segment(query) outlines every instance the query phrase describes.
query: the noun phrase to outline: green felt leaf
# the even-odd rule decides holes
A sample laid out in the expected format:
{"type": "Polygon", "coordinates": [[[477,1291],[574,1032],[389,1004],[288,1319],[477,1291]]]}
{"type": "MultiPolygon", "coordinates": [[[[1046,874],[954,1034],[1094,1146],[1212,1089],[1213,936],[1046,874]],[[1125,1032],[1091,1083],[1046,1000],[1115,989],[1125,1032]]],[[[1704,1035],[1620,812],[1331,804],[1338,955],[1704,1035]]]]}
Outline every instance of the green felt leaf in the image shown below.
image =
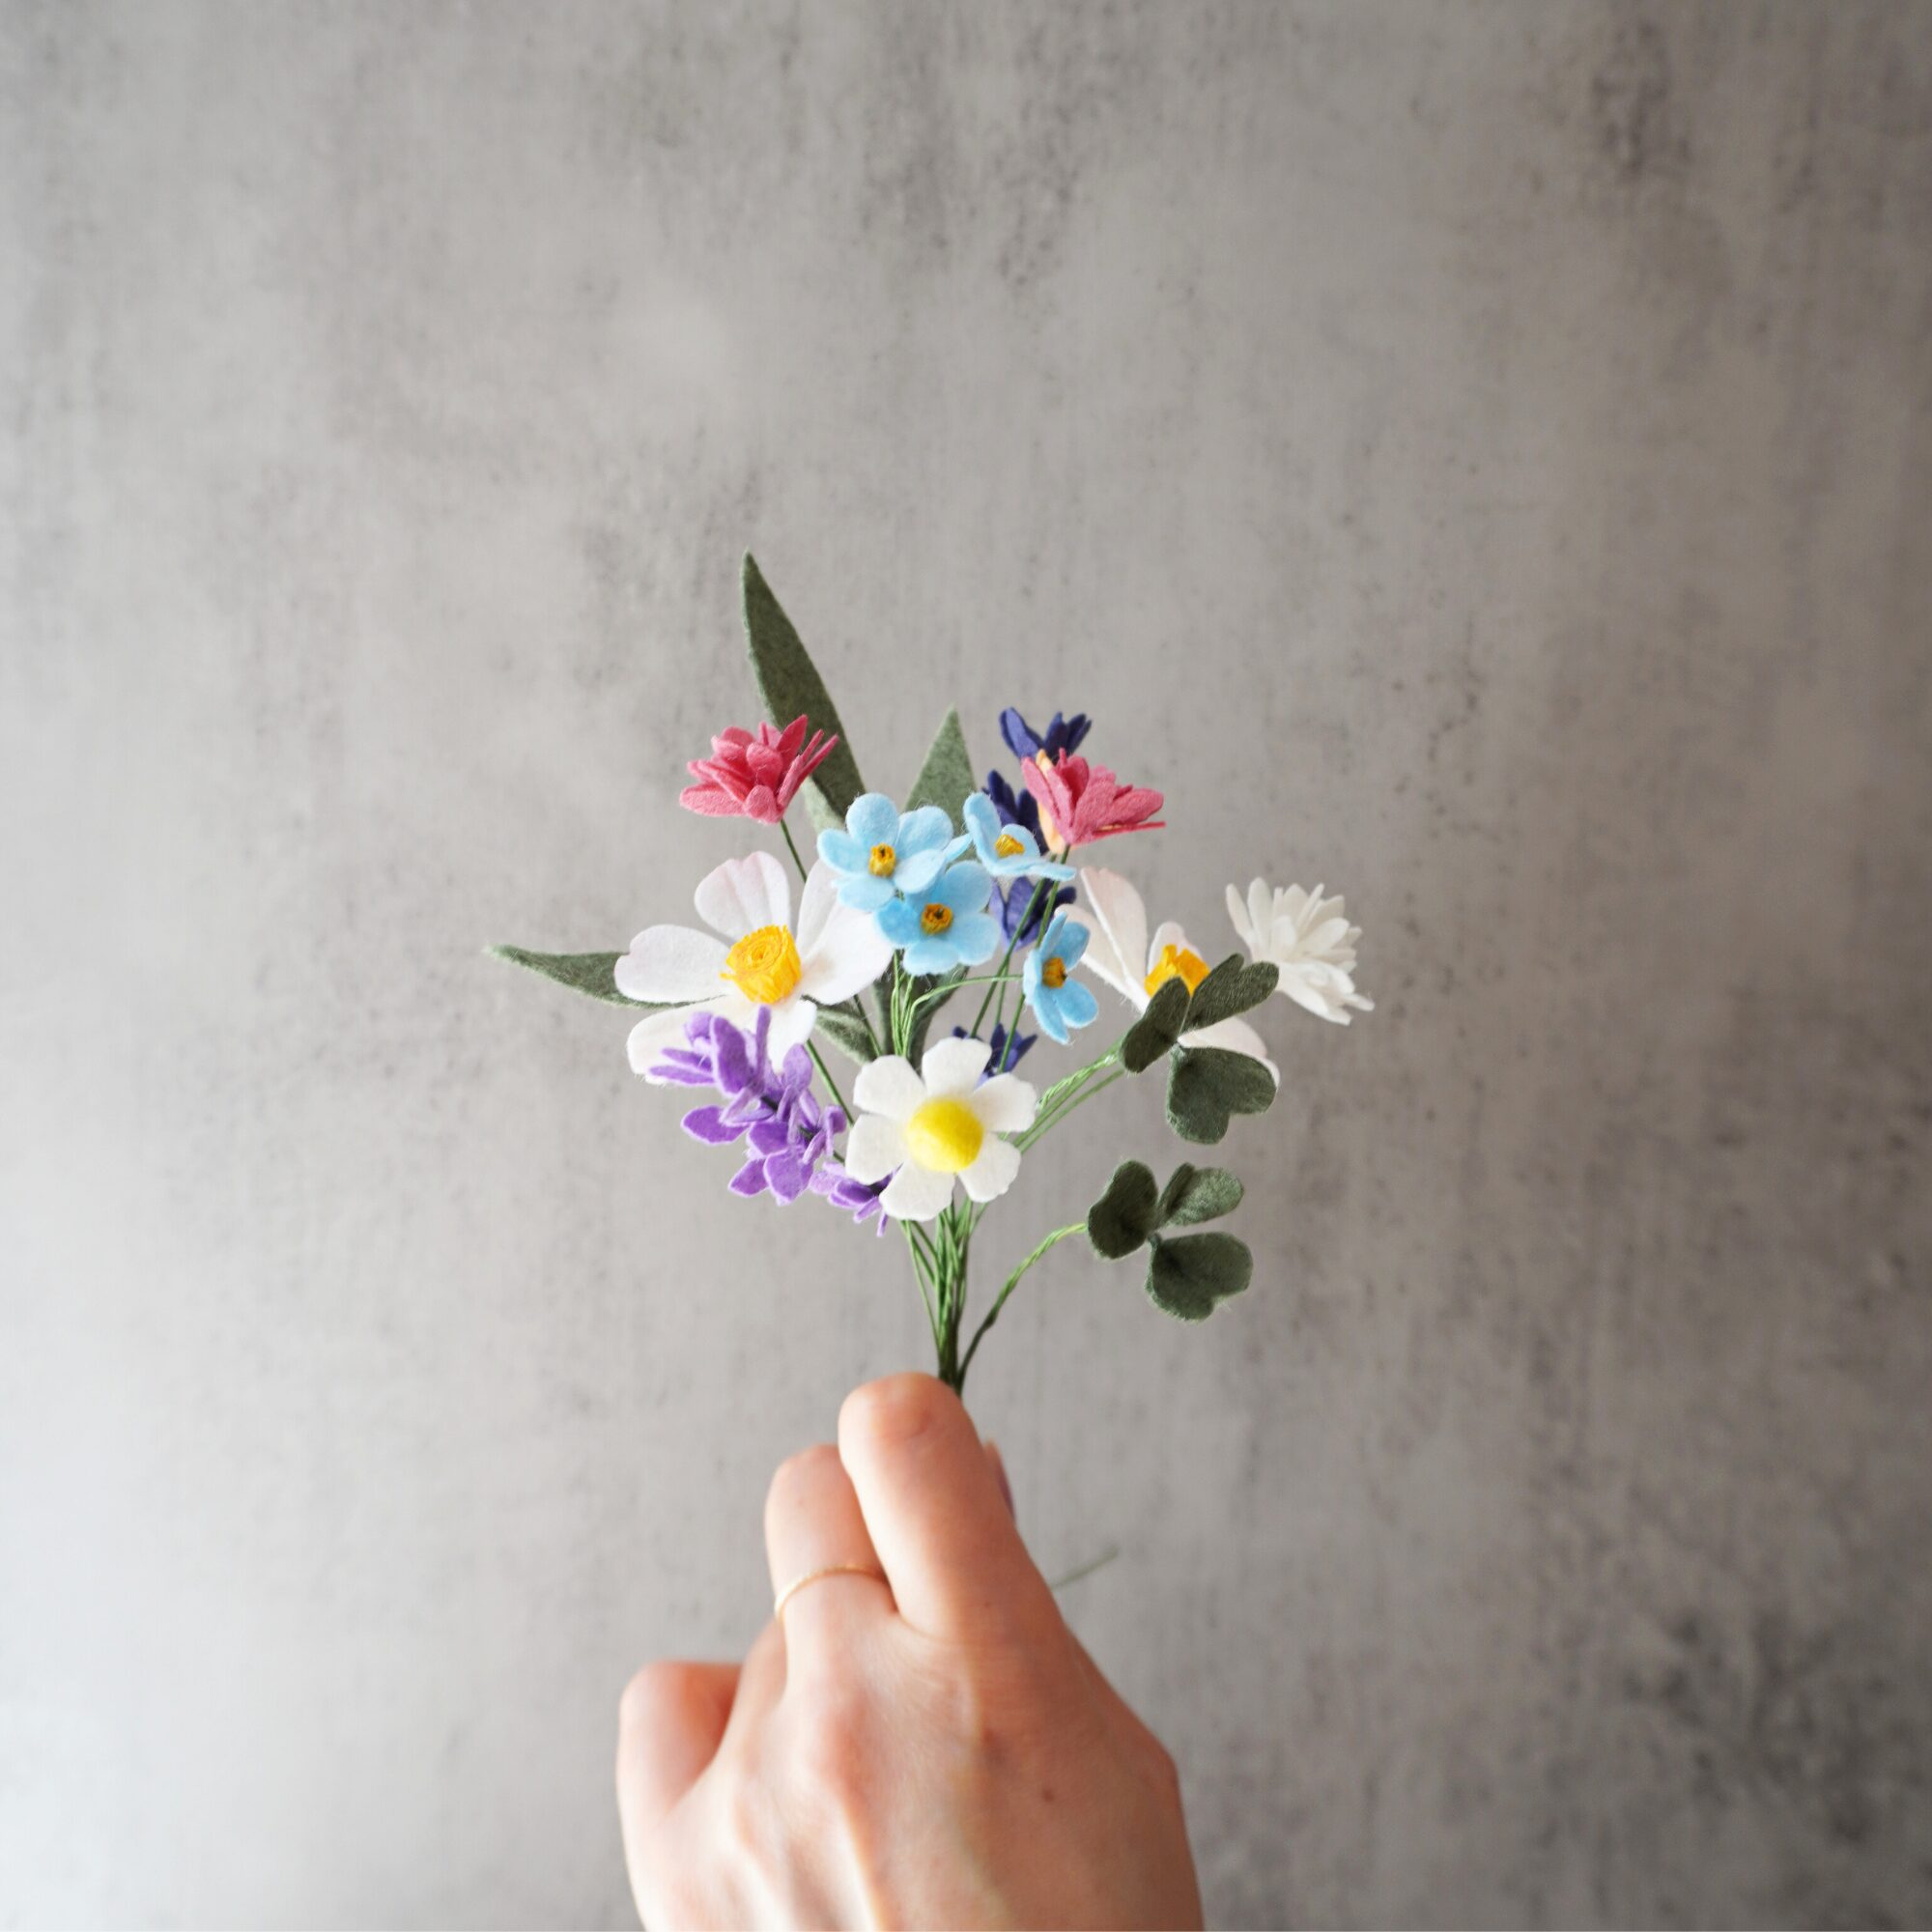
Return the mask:
{"type": "Polygon", "coordinates": [[[955,827],[963,829],[963,800],[978,788],[956,709],[949,709],[909,794],[905,809],[908,812],[925,805],[934,805],[945,810],[955,827]]]}
{"type": "Polygon", "coordinates": [[[757,684],[771,721],[781,728],[803,713],[812,728],[837,733],[840,740],[805,784],[809,810],[819,828],[842,824],[845,813],[865,788],[850,742],[823,681],[791,622],[767,584],[753,558],[747,553],[743,567],[745,620],[749,649],[757,684]]]}
{"type": "Polygon", "coordinates": [[[934,1021],[952,996],[952,991],[966,976],[966,969],[958,966],[938,979],[923,979],[917,982],[916,991],[920,994],[938,992],[939,996],[921,1008],[915,1015],[908,1038],[907,1056],[916,1066],[922,1064],[925,1043],[934,1021]]]}
{"type": "Polygon", "coordinates": [[[1193,993],[1184,1031],[1194,1032],[1263,1005],[1276,987],[1280,970],[1271,962],[1245,963],[1239,954],[1232,954],[1213,968],[1193,993]]]}
{"type": "Polygon", "coordinates": [[[1087,1231],[1091,1244],[1101,1257],[1114,1261],[1134,1252],[1148,1240],[1157,1224],[1156,1206],[1157,1189],[1152,1173],[1145,1164],[1131,1159],[1119,1164],[1102,1197],[1088,1210],[1087,1231]]]}
{"type": "Polygon", "coordinates": [[[1276,1085],[1267,1068],[1255,1058],[1224,1049],[1181,1046],[1175,1052],[1167,1094],[1167,1119],[1180,1138],[1198,1144],[1213,1144],[1225,1137],[1233,1114],[1262,1114],[1272,1104],[1276,1085]]]}
{"type": "Polygon", "coordinates": [[[490,955],[524,968],[592,998],[639,1011],[666,1010],[668,1006],[630,1000],[619,992],[614,984],[613,968],[622,953],[608,952],[553,954],[537,952],[511,946],[496,946],[488,949],[490,955]]]}
{"type": "Polygon", "coordinates": [[[1232,1212],[1240,1203],[1244,1190],[1241,1181],[1230,1171],[1219,1168],[1197,1169],[1184,1161],[1174,1173],[1161,1194],[1157,1209],[1159,1226],[1186,1226],[1208,1221],[1232,1212]]]}
{"type": "Polygon", "coordinates": [[[814,1032],[827,1037],[848,1057],[863,1066],[876,1057],[867,1029],[849,1008],[819,1008],[814,1032]]]}
{"type": "Polygon", "coordinates": [[[1120,1054],[1122,1065],[1133,1074],[1144,1070],[1171,1049],[1179,1037],[1189,1004],[1188,990],[1183,980],[1176,977],[1163,983],[1153,996],[1150,1005],[1122,1037],[1120,1054]]]}
{"type": "Polygon", "coordinates": [[[1150,1299],[1164,1313],[1190,1323],[1206,1320],[1219,1302],[1243,1292],[1251,1284],[1253,1254],[1237,1236],[1218,1232],[1169,1238],[1153,1236],[1145,1287],[1150,1299]]]}

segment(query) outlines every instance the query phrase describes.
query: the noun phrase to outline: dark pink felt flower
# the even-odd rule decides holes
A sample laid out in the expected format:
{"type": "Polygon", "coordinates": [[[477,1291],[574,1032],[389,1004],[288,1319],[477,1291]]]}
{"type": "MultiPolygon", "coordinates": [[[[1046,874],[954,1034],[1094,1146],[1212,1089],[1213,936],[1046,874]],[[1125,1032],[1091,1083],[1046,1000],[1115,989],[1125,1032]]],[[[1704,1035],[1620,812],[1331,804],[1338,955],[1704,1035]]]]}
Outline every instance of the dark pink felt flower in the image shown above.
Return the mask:
{"type": "Polygon", "coordinates": [[[1151,816],[1163,807],[1164,794],[1151,788],[1122,785],[1114,772],[1068,752],[1053,762],[1042,753],[1021,764],[1026,786],[1039,804],[1042,835],[1050,850],[1058,854],[1103,838],[1161,827],[1164,823],[1151,816]]]}
{"type": "Polygon", "coordinates": [[[685,808],[708,816],[746,816],[764,824],[778,824],[803,782],[838,743],[838,736],[814,731],[807,743],[808,720],[803,714],[781,731],[769,723],[761,723],[754,733],[733,725],[713,738],[713,756],[690,762],[689,770],[702,782],[684,788],[679,801],[685,808]]]}

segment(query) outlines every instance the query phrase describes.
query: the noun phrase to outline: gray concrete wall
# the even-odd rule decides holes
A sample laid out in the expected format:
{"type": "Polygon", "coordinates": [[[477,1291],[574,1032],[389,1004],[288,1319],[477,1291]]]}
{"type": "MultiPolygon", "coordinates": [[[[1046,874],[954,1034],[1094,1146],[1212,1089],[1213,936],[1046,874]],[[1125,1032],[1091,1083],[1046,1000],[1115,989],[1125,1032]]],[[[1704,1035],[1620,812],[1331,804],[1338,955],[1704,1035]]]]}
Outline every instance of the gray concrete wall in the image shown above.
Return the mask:
{"type": "MultiPolygon", "coordinates": [[[[827,1432],[846,1387],[922,1355],[902,1261],[813,1207],[747,1208],[623,1062],[623,1018],[485,963],[483,941],[620,946],[737,841],[674,807],[682,760],[751,705],[733,600],[739,552],[755,550],[833,677],[868,775],[900,788],[950,695],[988,763],[1001,703],[1092,708],[1105,752],[1170,791],[1172,831],[1121,851],[1158,904],[1217,932],[1221,882],[1259,871],[1347,890],[1378,1011],[1347,1035],[1277,1009],[1284,1104],[1237,1142],[1258,1286],[1199,1333],[1166,1324],[1130,1279],[1063,1250],[1012,1305],[974,1391],[1048,1571],[1122,1551],[1065,1598],[1076,1628],[1181,1760],[1210,1912],[1224,1922],[1883,1922],[1932,1918],[1932,1334],[1928,642],[1932,628],[1932,9],[1882,7],[152,5],[0,10],[0,1915],[13,1922],[622,1923],[628,1909],[608,1789],[615,1692],[642,1658],[741,1648],[765,1609],[758,1507],[775,1460],[827,1432]]],[[[1150,1096],[1029,1166],[992,1247],[1014,1254],[1128,1150],[1166,1155],[1150,1096]]]]}

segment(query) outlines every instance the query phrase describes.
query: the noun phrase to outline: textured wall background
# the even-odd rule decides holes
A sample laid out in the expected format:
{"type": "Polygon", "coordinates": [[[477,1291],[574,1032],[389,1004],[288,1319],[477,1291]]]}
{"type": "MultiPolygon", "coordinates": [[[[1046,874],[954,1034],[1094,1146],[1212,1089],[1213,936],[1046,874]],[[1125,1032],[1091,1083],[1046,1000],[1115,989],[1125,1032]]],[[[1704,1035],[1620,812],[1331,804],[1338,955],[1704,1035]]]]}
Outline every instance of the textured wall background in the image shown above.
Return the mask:
{"type": "MultiPolygon", "coordinates": [[[[1160,906],[1217,932],[1221,882],[1259,870],[1348,892],[1378,1012],[1346,1035],[1276,1008],[1285,1104],[1238,1146],[1262,1280],[1201,1333],[1172,1329],[1120,1273],[1056,1255],[982,1353],[976,1396],[1048,1571],[1122,1550],[1065,1599],[1079,1631],[1181,1760],[1210,1911],[1224,1922],[1892,1921],[1932,1917],[1932,8],[81,5],[4,6],[0,178],[0,1171],[6,1340],[0,1358],[0,1911],[13,1921],[611,1923],[629,1914],[607,1783],[616,1690],[644,1657],[740,1649],[765,1606],[757,1512],[772,1463],[828,1431],[848,1385],[922,1356],[903,1263],[815,1208],[748,1209],[623,1062],[623,1019],[483,961],[483,941],[620,946],[737,841],[674,809],[682,760],[751,705],[734,611],[738,554],[754,549],[833,678],[869,776],[902,787],[950,692],[987,763],[1000,703],[1093,708],[1106,753],[1171,791],[1173,831],[1122,853],[1160,906]]],[[[1110,1167],[1111,1143],[1036,1161],[999,1236],[1014,1252],[1110,1167]]]]}

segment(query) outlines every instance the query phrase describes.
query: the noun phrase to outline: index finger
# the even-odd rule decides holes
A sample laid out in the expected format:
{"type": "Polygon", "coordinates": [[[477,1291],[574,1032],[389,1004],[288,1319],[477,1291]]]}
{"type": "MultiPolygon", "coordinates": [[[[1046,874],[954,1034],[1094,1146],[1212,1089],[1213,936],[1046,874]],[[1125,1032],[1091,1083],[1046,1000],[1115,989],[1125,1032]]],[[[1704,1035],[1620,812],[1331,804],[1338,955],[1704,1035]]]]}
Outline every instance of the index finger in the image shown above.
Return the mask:
{"type": "Polygon", "coordinates": [[[955,1639],[1020,1634],[1059,1624],[1059,1614],[1049,1590],[1029,1556],[974,1425],[955,1394],[932,1377],[908,1372],[869,1383],[847,1397],[838,1418],[838,1451],[903,1620],[928,1634],[955,1639]]]}

